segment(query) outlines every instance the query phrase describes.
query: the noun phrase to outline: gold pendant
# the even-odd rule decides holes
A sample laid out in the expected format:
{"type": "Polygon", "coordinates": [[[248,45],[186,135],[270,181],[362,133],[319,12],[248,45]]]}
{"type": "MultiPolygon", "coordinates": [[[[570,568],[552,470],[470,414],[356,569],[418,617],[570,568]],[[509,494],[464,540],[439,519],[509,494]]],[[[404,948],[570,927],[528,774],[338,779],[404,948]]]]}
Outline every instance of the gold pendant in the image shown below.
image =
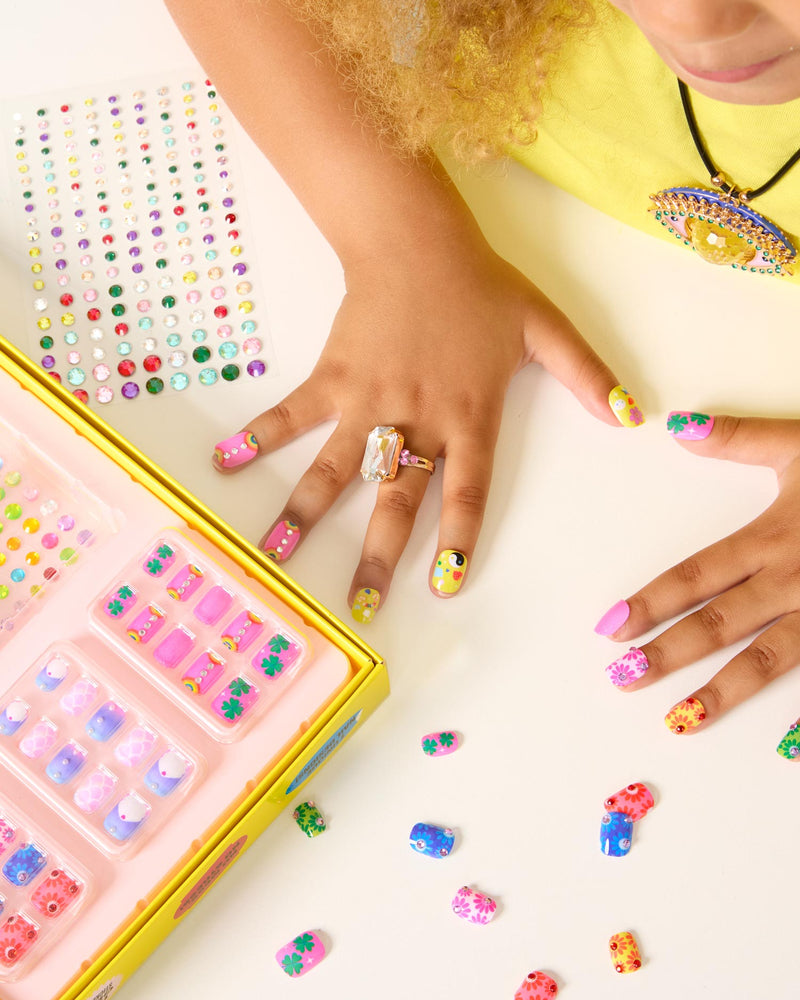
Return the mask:
{"type": "Polygon", "coordinates": [[[744,271],[791,275],[796,250],[792,243],[773,223],[732,196],[701,188],[679,187],[664,190],[650,196],[655,206],[648,210],[663,225],[687,246],[697,251],[700,256],[709,263],[729,266],[744,271]]]}

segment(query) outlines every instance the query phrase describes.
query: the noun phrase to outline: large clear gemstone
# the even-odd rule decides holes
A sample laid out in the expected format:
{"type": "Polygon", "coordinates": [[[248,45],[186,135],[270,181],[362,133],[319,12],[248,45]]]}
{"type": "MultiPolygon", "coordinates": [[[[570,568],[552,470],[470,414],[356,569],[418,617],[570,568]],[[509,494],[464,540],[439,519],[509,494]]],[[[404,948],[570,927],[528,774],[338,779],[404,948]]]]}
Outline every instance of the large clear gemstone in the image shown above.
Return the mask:
{"type": "Polygon", "coordinates": [[[404,439],[402,434],[393,427],[385,426],[377,426],[369,434],[361,469],[362,478],[368,482],[380,482],[395,475],[404,439]]]}

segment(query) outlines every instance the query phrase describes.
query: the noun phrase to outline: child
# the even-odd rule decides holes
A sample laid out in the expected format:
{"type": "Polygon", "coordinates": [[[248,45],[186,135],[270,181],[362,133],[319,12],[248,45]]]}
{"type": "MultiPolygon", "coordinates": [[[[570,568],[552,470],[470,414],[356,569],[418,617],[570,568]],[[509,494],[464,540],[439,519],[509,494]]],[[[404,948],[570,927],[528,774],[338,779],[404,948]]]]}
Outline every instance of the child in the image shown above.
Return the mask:
{"type": "MultiPolygon", "coordinates": [[[[514,373],[533,360],[547,367],[598,419],[635,426],[643,419],[634,400],[559,310],[490,248],[442,167],[426,149],[445,129],[457,154],[475,157],[508,148],[522,162],[611,214],[698,251],[698,259],[782,275],[741,280],[786,280],[800,228],[800,166],[792,169],[800,115],[800,8],[790,0],[624,0],[614,11],[604,3],[507,0],[491,4],[465,0],[437,3],[429,19],[424,6],[330,0],[294,0],[295,14],[278,0],[225,3],[168,0],[173,16],[240,120],[296,193],[342,261],[347,291],[321,358],[304,384],[216,448],[219,469],[226,472],[332,418],[337,426],[260,544],[277,560],[286,559],[360,470],[366,438],[374,427],[372,463],[379,467],[393,447],[401,457],[381,486],[349,593],[355,618],[368,621],[386,595],[435,462],[446,456],[439,538],[429,584],[436,595],[449,598],[462,587],[483,517],[504,392],[514,373]],[[267,79],[272,97],[266,106],[252,79],[267,79]]],[[[708,604],[608,668],[613,683],[638,686],[736,641],[774,620],[774,624],[667,718],[674,732],[685,732],[727,710],[800,660],[800,589],[794,553],[800,551],[800,423],[675,413],[668,428],[698,453],[774,467],[782,487],[777,502],[751,525],[673,568],[604,615],[596,630],[624,642],[703,601],[708,604]]]]}

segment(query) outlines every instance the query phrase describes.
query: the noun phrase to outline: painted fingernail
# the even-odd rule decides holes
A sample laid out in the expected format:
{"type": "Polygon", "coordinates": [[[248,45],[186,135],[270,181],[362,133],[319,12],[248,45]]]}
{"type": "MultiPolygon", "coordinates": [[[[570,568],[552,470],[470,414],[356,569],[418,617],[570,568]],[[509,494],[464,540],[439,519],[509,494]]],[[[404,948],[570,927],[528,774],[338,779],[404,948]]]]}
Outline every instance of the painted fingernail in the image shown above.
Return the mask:
{"type": "Polygon", "coordinates": [[[432,732],[422,737],[421,742],[422,749],[425,754],[431,756],[442,756],[450,754],[459,748],[459,739],[458,734],[453,731],[442,731],[440,732],[432,732]]]}
{"type": "Polygon", "coordinates": [[[701,440],[706,438],[712,431],[714,424],[714,417],[704,414],[685,411],[671,411],[667,418],[667,430],[676,438],[687,440],[701,440]]]}
{"type": "Polygon", "coordinates": [[[150,811],[147,803],[135,794],[131,793],[118,802],[104,819],[104,828],[111,836],[120,841],[126,841],[131,837],[146,819],[150,811]]]}
{"type": "Polygon", "coordinates": [[[447,857],[452,851],[455,836],[453,830],[426,823],[416,823],[409,834],[409,841],[412,848],[418,852],[427,856],[437,858],[447,857]]]}
{"type": "Polygon", "coordinates": [[[233,680],[216,696],[211,705],[212,711],[225,721],[233,724],[238,722],[241,718],[254,705],[258,698],[258,690],[242,677],[238,677],[233,680]]]}
{"type": "Polygon", "coordinates": [[[57,784],[64,784],[71,780],[83,766],[87,757],[87,751],[74,742],[70,741],[59,750],[50,761],[45,769],[48,777],[57,784]]]}
{"type": "Polygon", "coordinates": [[[628,854],[631,847],[633,826],[633,822],[630,816],[623,812],[608,812],[603,815],[601,822],[600,843],[602,852],[607,856],[616,857],[622,857],[628,854]]]}
{"type": "Polygon", "coordinates": [[[183,780],[189,768],[188,762],[177,750],[170,749],[155,761],[146,774],[144,780],[146,787],[160,797],[164,797],[171,793],[178,784],[183,780]]]}
{"type": "Polygon", "coordinates": [[[777,752],[782,756],[790,760],[794,760],[800,756],[800,719],[798,719],[789,729],[777,747],[777,752]]]}
{"type": "Polygon", "coordinates": [[[457,893],[453,900],[451,905],[454,913],[461,918],[476,924],[485,924],[491,921],[495,914],[497,907],[496,903],[490,896],[464,885],[457,893]]]}
{"type": "Polygon", "coordinates": [[[616,603],[603,615],[594,628],[595,633],[605,636],[614,634],[627,620],[630,614],[630,607],[627,601],[621,600],[616,603]]]}
{"type": "Polygon", "coordinates": [[[351,608],[351,613],[354,620],[360,623],[369,623],[374,616],[378,608],[380,601],[380,593],[374,588],[364,587],[359,589],[354,598],[351,608]]]}
{"type": "Polygon", "coordinates": [[[193,694],[203,695],[213,685],[224,672],[224,661],[218,654],[211,650],[206,650],[187,668],[181,678],[185,688],[193,694]]]}
{"type": "Polygon", "coordinates": [[[264,542],[263,551],[267,556],[277,562],[282,562],[288,558],[300,540],[300,529],[298,524],[290,520],[283,520],[276,524],[264,542]]]}
{"type": "Polygon", "coordinates": [[[31,903],[43,916],[52,919],[58,916],[79,897],[82,887],[79,881],[63,869],[52,869],[40,883],[31,897],[31,903]]]}
{"type": "Polygon", "coordinates": [[[158,646],[153,650],[153,656],[155,660],[167,669],[173,668],[190,652],[194,645],[194,637],[181,627],[179,626],[170,632],[158,646]]]}
{"type": "Polygon", "coordinates": [[[308,801],[298,805],[293,812],[293,818],[301,830],[310,838],[316,837],[326,830],[326,825],[325,820],[313,801],[308,801]]]}
{"type": "Polygon", "coordinates": [[[217,623],[230,608],[233,603],[233,595],[224,587],[215,584],[199,601],[193,611],[195,617],[204,624],[213,625],[217,623]]]}
{"type": "Polygon", "coordinates": [[[4,877],[14,886],[21,886],[30,883],[45,866],[47,859],[46,853],[33,843],[26,843],[19,847],[3,866],[2,872],[4,877]]]}
{"type": "Polygon", "coordinates": [[[125,710],[119,705],[113,701],[108,701],[90,718],[85,727],[86,733],[93,739],[99,742],[106,742],[115,734],[122,724],[125,718],[125,710]]]}
{"type": "Polygon", "coordinates": [[[263,628],[263,620],[253,612],[245,610],[235,617],[224,630],[221,638],[222,644],[234,652],[243,651],[254,641],[263,628]]]}
{"type": "Polygon", "coordinates": [[[187,564],[172,578],[167,587],[167,594],[176,601],[186,601],[202,584],[204,577],[203,571],[195,565],[187,564]]]}
{"type": "Polygon", "coordinates": [[[636,647],[631,647],[629,651],[606,667],[605,672],[613,684],[618,687],[625,687],[644,676],[649,666],[648,659],[642,650],[636,647]]]}
{"type": "Polygon", "coordinates": [[[224,440],[216,445],[213,454],[214,461],[223,468],[234,468],[242,465],[252,460],[258,453],[258,443],[254,435],[247,430],[236,434],[224,440]]]}
{"type": "Polygon", "coordinates": [[[625,387],[617,386],[609,392],[608,400],[610,408],[619,421],[624,427],[635,428],[645,423],[645,418],[635,399],[625,387]]]}
{"type": "Polygon", "coordinates": [[[633,935],[627,931],[612,935],[609,941],[609,952],[616,971],[623,974],[634,972],[638,970],[642,964],[638,945],[633,935]]]}
{"type": "Polygon", "coordinates": [[[298,977],[305,974],[325,957],[325,948],[319,937],[313,932],[309,931],[296,937],[277,952],[275,958],[285,973],[291,977],[298,977]]]}
{"type": "Polygon", "coordinates": [[[558,990],[556,982],[548,975],[540,971],[535,971],[528,974],[525,980],[514,994],[514,1000],[555,1000],[558,990]]]}
{"type": "Polygon", "coordinates": [[[30,706],[20,698],[16,698],[7,705],[0,714],[0,734],[7,736],[13,735],[23,724],[28,719],[30,712],[30,706]]]}
{"type": "Polygon", "coordinates": [[[698,726],[706,717],[705,708],[697,698],[689,697],[674,706],[665,717],[665,722],[670,731],[676,734],[682,734],[698,726]]]}
{"type": "Polygon", "coordinates": [[[604,805],[605,809],[610,812],[618,812],[627,814],[634,822],[642,818],[654,805],[653,795],[644,783],[636,782],[628,785],[605,800],[604,805]]]}
{"type": "Polygon", "coordinates": [[[446,549],[439,554],[432,575],[431,583],[434,589],[443,594],[452,594],[457,592],[462,585],[467,566],[467,557],[462,553],[456,550],[446,549]]]}

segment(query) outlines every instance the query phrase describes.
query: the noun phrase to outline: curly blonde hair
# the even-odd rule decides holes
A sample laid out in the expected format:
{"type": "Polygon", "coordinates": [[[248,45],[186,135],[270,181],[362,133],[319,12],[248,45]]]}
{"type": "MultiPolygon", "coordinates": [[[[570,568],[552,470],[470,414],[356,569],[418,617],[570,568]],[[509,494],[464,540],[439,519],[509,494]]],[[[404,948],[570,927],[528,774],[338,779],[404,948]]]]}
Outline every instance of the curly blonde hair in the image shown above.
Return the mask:
{"type": "Polygon", "coordinates": [[[331,52],[347,84],[356,93],[359,116],[402,152],[413,155],[426,154],[434,144],[447,144],[458,161],[470,163],[502,155],[510,143],[528,143],[535,138],[543,88],[561,45],[570,30],[593,23],[592,0],[283,0],[297,14],[309,22],[324,47],[331,52]]]}

